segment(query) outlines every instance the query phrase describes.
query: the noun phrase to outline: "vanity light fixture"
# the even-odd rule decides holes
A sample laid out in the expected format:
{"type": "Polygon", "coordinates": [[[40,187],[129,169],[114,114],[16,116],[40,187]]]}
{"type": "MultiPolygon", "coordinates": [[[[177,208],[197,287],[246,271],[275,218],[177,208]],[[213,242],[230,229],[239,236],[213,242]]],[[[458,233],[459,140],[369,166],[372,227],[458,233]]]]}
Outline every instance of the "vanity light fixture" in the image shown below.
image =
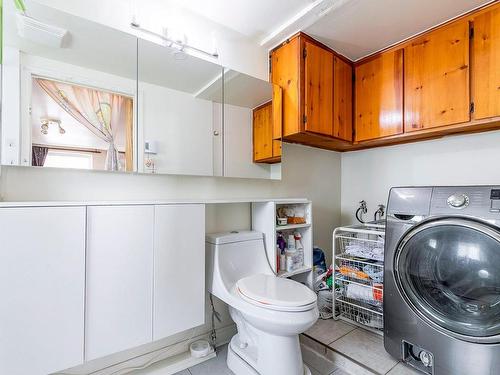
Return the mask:
{"type": "Polygon", "coordinates": [[[166,35],[162,35],[152,31],[146,29],[141,27],[139,23],[134,20],[130,23],[131,28],[149,36],[152,36],[166,43],[166,46],[176,49],[181,53],[186,49],[188,49],[208,56],[214,58],[220,57],[217,51],[212,52],[208,52],[199,48],[188,45],[184,36],[184,40],[175,40],[170,38],[166,35]]]}

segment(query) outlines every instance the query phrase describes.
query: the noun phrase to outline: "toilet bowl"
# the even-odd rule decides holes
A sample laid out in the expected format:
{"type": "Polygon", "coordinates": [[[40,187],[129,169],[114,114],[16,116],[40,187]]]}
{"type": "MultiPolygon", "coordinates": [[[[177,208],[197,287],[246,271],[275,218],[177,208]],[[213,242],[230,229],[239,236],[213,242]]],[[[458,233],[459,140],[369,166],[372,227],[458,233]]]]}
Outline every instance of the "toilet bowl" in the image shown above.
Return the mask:
{"type": "Polygon", "coordinates": [[[227,366],[237,375],[296,375],[311,374],[303,364],[298,335],[311,327],[317,321],[318,313],[315,293],[305,286],[293,280],[277,277],[273,273],[266,257],[262,233],[250,231],[241,232],[207,235],[206,241],[207,255],[207,284],[209,292],[229,305],[230,315],[236,324],[238,333],[232,338],[228,348],[227,366]]]}

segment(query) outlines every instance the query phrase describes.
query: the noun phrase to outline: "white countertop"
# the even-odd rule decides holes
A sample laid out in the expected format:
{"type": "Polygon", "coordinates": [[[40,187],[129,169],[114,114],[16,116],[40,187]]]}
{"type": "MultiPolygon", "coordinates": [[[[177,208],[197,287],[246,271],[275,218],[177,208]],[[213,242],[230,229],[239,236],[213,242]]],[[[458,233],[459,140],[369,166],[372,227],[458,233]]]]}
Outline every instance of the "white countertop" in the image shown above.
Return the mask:
{"type": "Polygon", "coordinates": [[[274,202],[284,204],[309,203],[309,200],[305,198],[236,198],[232,199],[199,199],[159,200],[145,200],[141,201],[136,200],[122,201],[6,201],[0,202],[0,208],[17,207],[53,207],[76,206],[98,206],[121,205],[157,205],[180,204],[220,204],[243,203],[257,203],[274,202]]]}

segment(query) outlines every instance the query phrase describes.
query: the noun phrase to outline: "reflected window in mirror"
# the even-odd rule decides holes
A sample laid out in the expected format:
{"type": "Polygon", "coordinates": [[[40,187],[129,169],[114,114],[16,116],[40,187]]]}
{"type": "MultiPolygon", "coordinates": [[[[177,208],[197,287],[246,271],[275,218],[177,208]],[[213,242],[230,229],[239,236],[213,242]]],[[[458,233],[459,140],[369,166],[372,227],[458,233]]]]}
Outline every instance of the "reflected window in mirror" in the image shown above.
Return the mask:
{"type": "Polygon", "coordinates": [[[47,167],[77,168],[113,171],[133,171],[134,149],[134,133],[133,98],[117,93],[33,76],[32,80],[31,115],[31,140],[32,166],[47,167]]]}

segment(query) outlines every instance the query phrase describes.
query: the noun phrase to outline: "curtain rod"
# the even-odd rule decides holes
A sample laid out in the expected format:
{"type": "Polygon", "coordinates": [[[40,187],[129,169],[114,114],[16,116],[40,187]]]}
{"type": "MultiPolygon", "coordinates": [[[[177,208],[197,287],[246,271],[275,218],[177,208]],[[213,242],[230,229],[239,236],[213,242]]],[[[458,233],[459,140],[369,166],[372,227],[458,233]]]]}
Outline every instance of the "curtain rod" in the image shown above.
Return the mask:
{"type": "Polygon", "coordinates": [[[142,28],[139,24],[135,22],[131,22],[130,26],[134,29],[142,32],[159,38],[171,45],[176,45],[183,48],[180,49],[186,48],[206,55],[210,57],[218,58],[219,54],[216,52],[208,52],[199,48],[173,40],[165,36],[149,30],[142,28]]]}

